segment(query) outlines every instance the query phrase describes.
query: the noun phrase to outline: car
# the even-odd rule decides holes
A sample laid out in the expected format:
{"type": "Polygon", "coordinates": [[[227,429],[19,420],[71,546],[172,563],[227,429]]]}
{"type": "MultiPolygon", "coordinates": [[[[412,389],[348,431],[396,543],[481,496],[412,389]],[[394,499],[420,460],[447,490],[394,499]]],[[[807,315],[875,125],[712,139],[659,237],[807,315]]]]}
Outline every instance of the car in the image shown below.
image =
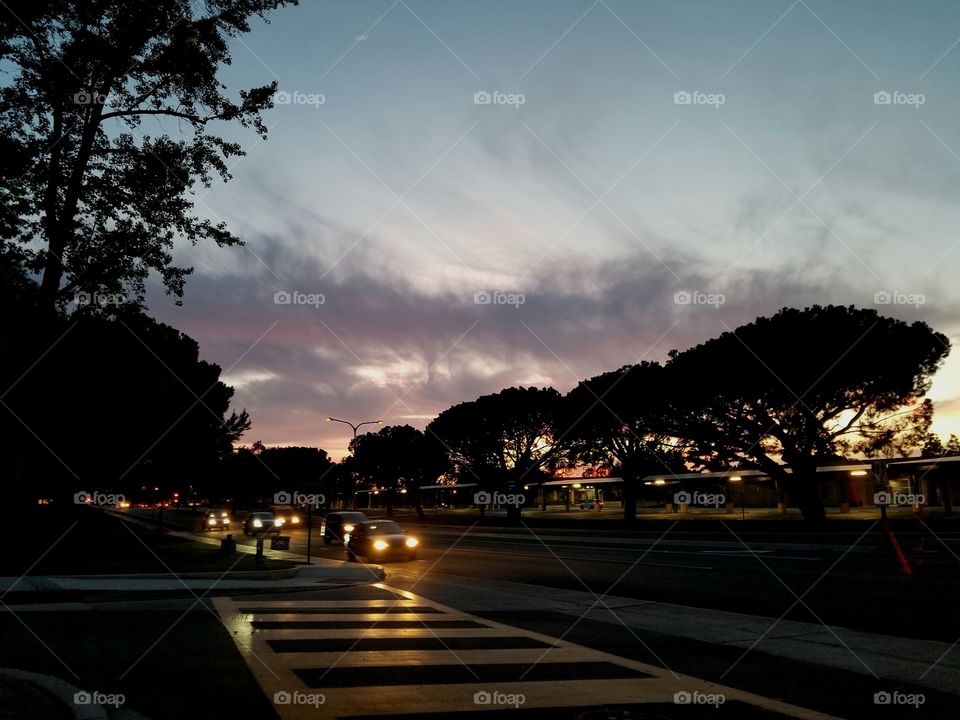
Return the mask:
{"type": "Polygon", "coordinates": [[[419,548],[419,540],[405,531],[399,524],[391,520],[376,520],[357,523],[347,539],[346,546],[348,559],[355,562],[358,557],[374,558],[403,557],[409,559],[416,559],[419,548]]]}
{"type": "Polygon", "coordinates": [[[210,510],[204,513],[201,530],[229,530],[231,521],[228,511],[223,510],[210,510]]]}
{"type": "Polygon", "coordinates": [[[363,512],[353,511],[340,511],[328,513],[323,526],[323,536],[325,544],[345,544],[344,536],[349,534],[353,531],[356,524],[368,521],[370,520],[363,512]]]}
{"type": "Polygon", "coordinates": [[[300,527],[303,523],[303,519],[300,512],[296,509],[289,505],[273,505],[268,508],[277,520],[282,520],[281,524],[288,528],[293,528],[300,527]]]}
{"type": "Polygon", "coordinates": [[[243,530],[245,535],[264,534],[271,532],[279,533],[283,523],[277,521],[273,514],[268,512],[261,512],[257,511],[248,514],[245,521],[243,530]]]}
{"type": "Polygon", "coordinates": [[[604,503],[595,499],[587,499],[589,500],[584,500],[579,503],[579,508],[582,510],[594,510],[598,508],[602,509],[604,503]]]}

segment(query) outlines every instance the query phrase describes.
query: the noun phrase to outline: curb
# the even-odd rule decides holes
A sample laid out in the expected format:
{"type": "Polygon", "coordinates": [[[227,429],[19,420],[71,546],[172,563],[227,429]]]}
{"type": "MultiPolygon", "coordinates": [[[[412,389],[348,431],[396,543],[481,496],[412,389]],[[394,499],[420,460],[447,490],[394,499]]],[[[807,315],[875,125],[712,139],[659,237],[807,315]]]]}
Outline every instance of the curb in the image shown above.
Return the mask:
{"type": "Polygon", "coordinates": [[[76,720],[108,720],[108,713],[102,706],[95,704],[78,705],[74,700],[75,694],[82,691],[78,688],[57,677],[11,668],[0,668],[0,677],[7,677],[27,682],[45,692],[61,703],[67,710],[71,712],[76,720]]]}

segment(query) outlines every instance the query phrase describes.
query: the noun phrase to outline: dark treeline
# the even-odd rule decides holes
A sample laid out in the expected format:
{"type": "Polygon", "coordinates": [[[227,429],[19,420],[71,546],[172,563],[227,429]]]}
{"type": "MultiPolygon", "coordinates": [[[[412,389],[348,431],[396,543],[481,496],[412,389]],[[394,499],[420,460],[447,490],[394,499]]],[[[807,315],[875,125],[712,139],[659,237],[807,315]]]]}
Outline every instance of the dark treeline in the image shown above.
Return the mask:
{"type": "Polygon", "coordinates": [[[803,310],[786,308],[684,351],[672,351],[667,363],[641,362],[582,381],[564,397],[552,389],[512,388],[451,407],[429,424],[426,433],[446,450],[453,478],[511,492],[541,484],[557,467],[596,466],[623,477],[625,520],[634,519],[640,479],[650,474],[724,469],[732,465],[768,473],[787,500],[813,522],[824,518],[815,474],[816,466],[854,456],[944,452],[940,440],[931,434],[932,403],[926,398],[932,377],[949,351],[949,340],[922,322],[908,323],[856,307],[816,306],[803,310]]]}

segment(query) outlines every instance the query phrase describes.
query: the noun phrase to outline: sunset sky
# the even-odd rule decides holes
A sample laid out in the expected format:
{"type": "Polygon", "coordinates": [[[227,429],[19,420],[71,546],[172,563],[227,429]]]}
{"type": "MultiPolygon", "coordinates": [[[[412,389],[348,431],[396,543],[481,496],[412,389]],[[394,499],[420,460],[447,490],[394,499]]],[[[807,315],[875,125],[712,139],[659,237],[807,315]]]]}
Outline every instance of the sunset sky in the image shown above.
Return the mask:
{"type": "MultiPolygon", "coordinates": [[[[638,2],[623,0],[402,0],[309,1],[281,10],[236,43],[224,78],[233,90],[277,81],[283,102],[264,115],[271,134],[266,143],[241,128],[226,130],[249,150],[233,167],[234,180],[197,196],[198,213],[225,221],[247,243],[243,248],[180,247],[177,262],[195,267],[180,308],[156,286],[149,296],[152,313],[198,340],[203,358],[218,363],[254,422],[245,442],[321,446],[336,458],[345,454],[350,428],[324,422],[324,416],[423,425],[448,406],[513,385],[551,385],[565,393],[581,379],[643,359],[656,360],[787,305],[854,304],[907,320],[923,319],[958,343],[960,287],[960,5],[929,0],[920,6],[872,1],[638,2]],[[476,93],[490,93],[491,103],[475,103],[476,93]]],[[[938,433],[960,432],[960,350],[956,350],[934,382],[938,433]]]]}

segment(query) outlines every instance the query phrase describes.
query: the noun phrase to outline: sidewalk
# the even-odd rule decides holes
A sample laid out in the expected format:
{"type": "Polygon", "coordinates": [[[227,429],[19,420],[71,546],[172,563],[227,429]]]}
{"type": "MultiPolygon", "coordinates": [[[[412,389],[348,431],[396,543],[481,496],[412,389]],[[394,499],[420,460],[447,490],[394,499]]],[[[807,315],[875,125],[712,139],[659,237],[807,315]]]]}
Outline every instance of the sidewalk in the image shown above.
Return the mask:
{"type": "MultiPolygon", "coordinates": [[[[348,562],[312,557],[309,565],[302,565],[287,569],[258,572],[220,573],[174,573],[114,575],[0,577],[0,598],[6,602],[31,598],[31,594],[47,595],[111,592],[157,593],[162,594],[196,591],[235,591],[301,589],[328,585],[379,582],[387,578],[383,566],[348,562]]],[[[270,556],[305,563],[307,556],[285,551],[267,550],[270,556]]],[[[214,538],[200,538],[190,533],[174,531],[168,534],[218,546],[221,540],[214,538]]],[[[254,554],[256,550],[253,546],[237,545],[238,553],[254,554]]]]}

